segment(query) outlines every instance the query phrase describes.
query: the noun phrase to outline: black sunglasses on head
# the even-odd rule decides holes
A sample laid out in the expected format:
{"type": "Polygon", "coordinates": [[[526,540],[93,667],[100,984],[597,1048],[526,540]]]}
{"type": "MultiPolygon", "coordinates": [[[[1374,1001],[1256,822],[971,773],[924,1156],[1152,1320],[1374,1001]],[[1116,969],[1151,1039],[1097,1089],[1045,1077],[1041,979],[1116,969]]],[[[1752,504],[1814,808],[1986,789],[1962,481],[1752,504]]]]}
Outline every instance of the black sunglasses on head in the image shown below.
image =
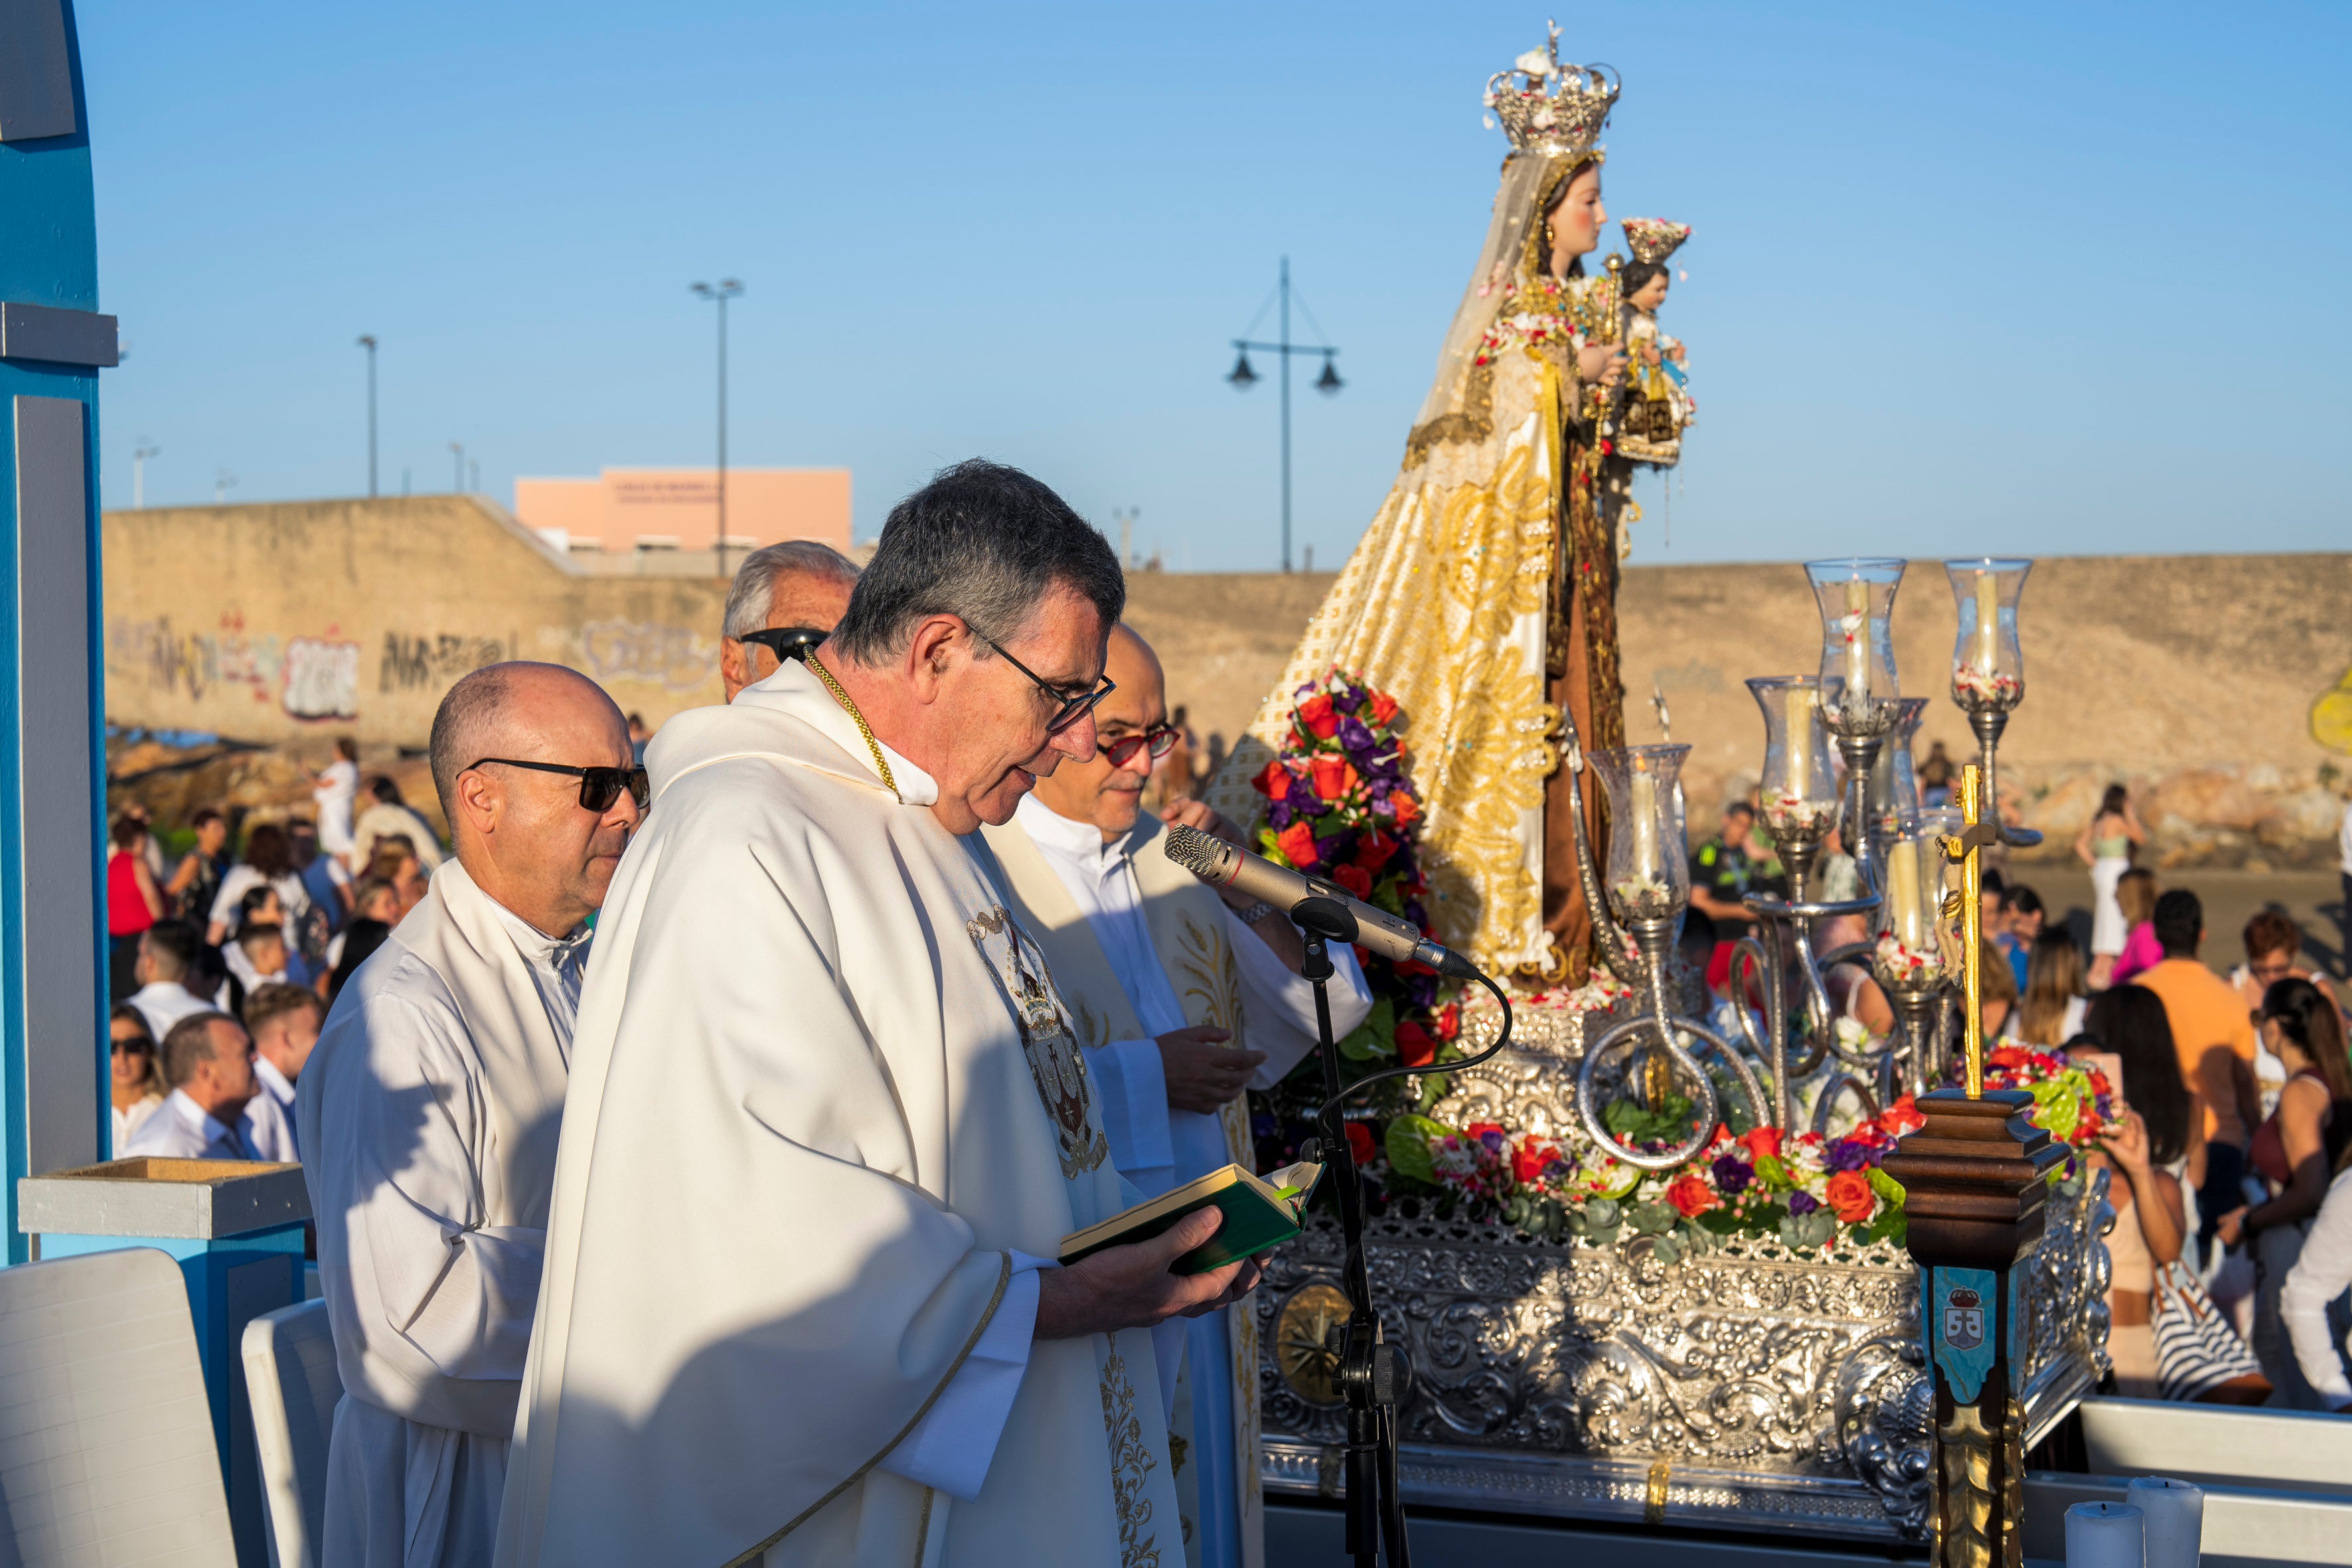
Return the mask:
{"type": "Polygon", "coordinates": [[[766,647],[782,662],[787,659],[805,659],[809,653],[826,639],[829,634],[825,630],[803,626],[775,628],[762,628],[748,632],[736,638],[739,642],[766,647]]]}
{"type": "Polygon", "coordinates": [[[581,781],[579,802],[584,809],[600,814],[611,806],[625,788],[641,812],[649,805],[649,781],[646,769],[640,765],[625,768],[610,766],[575,766],[509,759],[483,758],[463,771],[471,771],[489,765],[512,766],[528,770],[577,776],[581,781]]]}

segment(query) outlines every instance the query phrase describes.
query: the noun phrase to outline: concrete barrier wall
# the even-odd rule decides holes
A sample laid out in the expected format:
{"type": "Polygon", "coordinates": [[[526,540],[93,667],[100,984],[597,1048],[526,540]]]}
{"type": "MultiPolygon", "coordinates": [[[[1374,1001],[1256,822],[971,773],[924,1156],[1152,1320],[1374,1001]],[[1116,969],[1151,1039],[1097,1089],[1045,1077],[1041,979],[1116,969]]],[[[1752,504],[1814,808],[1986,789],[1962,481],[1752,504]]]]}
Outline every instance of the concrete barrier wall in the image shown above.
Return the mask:
{"type": "MultiPolygon", "coordinates": [[[[110,512],[105,521],[108,712],[117,724],[205,731],[268,743],[352,733],[372,745],[422,746],[441,692],[466,669],[503,658],[545,658],[585,670],[656,724],[681,708],[714,702],[721,585],[711,580],[586,574],[478,497],[432,497],[110,512]]],[[[2167,862],[2315,864],[2330,853],[2351,760],[2313,739],[2312,708],[2352,669],[2352,553],[2271,556],[2053,558],[2037,564],[2022,599],[2028,692],[2002,745],[2004,781],[2035,824],[2068,842],[2108,781],[2134,786],[2167,862]]],[[[1622,597],[1629,731],[1636,742],[1660,738],[1649,699],[1654,684],[1668,700],[1675,739],[1695,744],[1688,776],[1695,830],[1709,826],[1722,799],[1753,783],[1763,731],[1743,679],[1816,668],[1819,624],[1801,569],[1786,564],[1630,567],[1622,597]]],[[[1129,618],[1159,648],[1197,731],[1233,738],[1248,721],[1330,581],[1328,574],[1136,574],[1129,618]]],[[[1906,691],[1934,697],[1922,735],[1965,760],[1974,744],[1946,689],[1955,611],[1938,565],[1915,564],[1896,604],[1896,655],[1906,691]]]]}

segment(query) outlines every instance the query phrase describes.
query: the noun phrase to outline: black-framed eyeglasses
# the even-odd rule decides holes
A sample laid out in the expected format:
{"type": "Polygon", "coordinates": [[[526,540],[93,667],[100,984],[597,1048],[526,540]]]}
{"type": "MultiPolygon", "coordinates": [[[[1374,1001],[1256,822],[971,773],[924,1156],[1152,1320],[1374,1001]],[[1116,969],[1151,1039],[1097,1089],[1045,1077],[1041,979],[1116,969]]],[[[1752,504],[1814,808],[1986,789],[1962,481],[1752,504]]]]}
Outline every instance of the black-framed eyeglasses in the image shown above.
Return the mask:
{"type": "Polygon", "coordinates": [[[1163,724],[1146,731],[1101,743],[1100,750],[1114,770],[1127,768],[1139,753],[1148,749],[1150,757],[1156,761],[1167,755],[1172,749],[1181,732],[1172,727],[1163,724]]]}
{"type": "Polygon", "coordinates": [[[510,759],[485,758],[477,761],[465,771],[471,771],[488,765],[502,765],[578,777],[581,781],[579,798],[583,809],[600,814],[611,806],[625,788],[641,812],[648,808],[650,794],[648,774],[646,767],[576,766],[510,759]]]}
{"type": "Polygon", "coordinates": [[[769,649],[781,663],[789,659],[805,659],[809,653],[826,639],[829,634],[826,630],[804,626],[762,628],[748,632],[736,638],[740,643],[761,646],[769,649]]]}
{"type": "Polygon", "coordinates": [[[1082,718],[1116,689],[1114,682],[1105,677],[1089,691],[1074,696],[1048,682],[1031,670],[1000,644],[982,636],[982,639],[1058,704],[1046,727],[1048,734],[1059,732],[1082,718]]]}

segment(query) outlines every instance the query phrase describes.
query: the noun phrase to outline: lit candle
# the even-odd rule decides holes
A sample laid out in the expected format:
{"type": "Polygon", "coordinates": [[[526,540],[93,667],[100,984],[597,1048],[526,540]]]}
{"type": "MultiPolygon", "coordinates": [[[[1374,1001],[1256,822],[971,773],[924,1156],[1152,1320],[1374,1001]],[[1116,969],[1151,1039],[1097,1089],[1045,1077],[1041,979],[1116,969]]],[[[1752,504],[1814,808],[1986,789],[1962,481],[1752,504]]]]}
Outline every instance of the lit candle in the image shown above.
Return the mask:
{"type": "Polygon", "coordinates": [[[1845,587],[1846,617],[1853,627],[1846,633],[1844,706],[1849,712],[1860,712],[1866,705],[1869,695],[1869,647],[1870,643],[1869,585],[1858,578],[1848,582],[1845,587]]]}
{"type": "Polygon", "coordinates": [[[1999,658],[2000,595],[1998,577],[1994,572],[1980,570],[1975,574],[1975,602],[1977,610],[1975,665],[1978,673],[1989,679],[1998,673],[1999,658]]]}
{"type": "Polygon", "coordinates": [[[2073,1504],[2064,1515],[2065,1568],[2146,1568],[2143,1541],[2143,1515],[2138,1508],[2124,1503],[2089,1502],[2073,1504]]]}
{"type": "Polygon", "coordinates": [[[2133,1479],[2127,1489],[2128,1502],[2142,1511],[2147,1568],[2196,1568],[2201,1552],[2202,1489],[2189,1483],[2150,1477],[2133,1479]]]}
{"type": "Polygon", "coordinates": [[[1894,933],[1905,947],[1922,952],[1931,945],[1924,927],[1916,843],[1900,839],[1892,844],[1888,860],[1889,890],[1888,894],[1894,933]]]}
{"type": "Polygon", "coordinates": [[[1817,699],[1812,689],[1792,688],[1785,710],[1786,731],[1786,786],[1790,795],[1811,803],[1815,797],[1811,784],[1815,752],[1811,738],[1817,699]]]}
{"type": "Polygon", "coordinates": [[[1631,778],[1633,874],[1637,879],[1664,883],[1666,879],[1659,846],[1657,786],[1654,775],[1646,772],[1635,772],[1631,778]]]}

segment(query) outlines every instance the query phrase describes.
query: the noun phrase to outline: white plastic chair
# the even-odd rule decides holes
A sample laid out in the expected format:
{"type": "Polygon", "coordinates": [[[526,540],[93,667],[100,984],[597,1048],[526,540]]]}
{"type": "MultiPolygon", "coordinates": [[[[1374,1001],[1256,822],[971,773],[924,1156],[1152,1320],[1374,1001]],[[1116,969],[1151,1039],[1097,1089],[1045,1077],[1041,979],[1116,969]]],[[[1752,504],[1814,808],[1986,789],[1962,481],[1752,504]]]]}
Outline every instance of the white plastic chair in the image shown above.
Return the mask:
{"type": "Polygon", "coordinates": [[[108,1568],[134,1562],[143,1568],[236,1568],[211,1415],[182,1269],[162,1250],[136,1247],[0,1268],[0,1560],[34,1568],[108,1568]]]}
{"type": "Polygon", "coordinates": [[[242,1352],[265,1501],[265,1522],[273,1568],[319,1568],[319,1544],[322,1536],[330,1436],[342,1391],[324,1301],[315,1300],[256,1317],[245,1326],[242,1352]]]}

